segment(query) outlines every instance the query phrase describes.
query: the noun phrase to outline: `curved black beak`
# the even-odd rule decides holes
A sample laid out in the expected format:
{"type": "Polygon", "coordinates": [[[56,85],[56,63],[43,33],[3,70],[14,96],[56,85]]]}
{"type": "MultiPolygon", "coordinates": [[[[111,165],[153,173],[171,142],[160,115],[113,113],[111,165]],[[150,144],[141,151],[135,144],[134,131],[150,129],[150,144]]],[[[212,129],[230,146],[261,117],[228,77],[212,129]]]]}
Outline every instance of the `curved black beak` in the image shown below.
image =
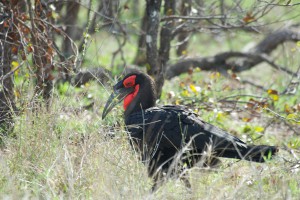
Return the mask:
{"type": "Polygon", "coordinates": [[[109,112],[120,102],[129,94],[133,92],[134,90],[134,88],[133,87],[127,88],[120,86],[122,87],[118,87],[120,84],[120,82],[114,86],[114,90],[112,94],[110,96],[104,108],[102,115],[102,119],[104,119],[109,112]]]}

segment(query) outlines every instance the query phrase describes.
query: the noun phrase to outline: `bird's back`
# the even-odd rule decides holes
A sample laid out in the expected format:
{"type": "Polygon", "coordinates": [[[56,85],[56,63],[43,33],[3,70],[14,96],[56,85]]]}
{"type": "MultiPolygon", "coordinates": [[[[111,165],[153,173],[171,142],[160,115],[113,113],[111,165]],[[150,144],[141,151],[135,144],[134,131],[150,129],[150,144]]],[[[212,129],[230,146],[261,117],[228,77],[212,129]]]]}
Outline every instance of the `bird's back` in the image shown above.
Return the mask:
{"type": "Polygon", "coordinates": [[[214,126],[201,120],[195,113],[182,106],[166,105],[168,106],[155,107],[131,114],[125,121],[129,132],[132,138],[139,142],[139,148],[148,153],[150,158],[156,153],[165,154],[172,156],[177,152],[188,145],[191,148],[198,153],[202,153],[210,144],[214,150],[220,152],[224,149],[247,148],[246,144],[237,138],[214,126]]]}

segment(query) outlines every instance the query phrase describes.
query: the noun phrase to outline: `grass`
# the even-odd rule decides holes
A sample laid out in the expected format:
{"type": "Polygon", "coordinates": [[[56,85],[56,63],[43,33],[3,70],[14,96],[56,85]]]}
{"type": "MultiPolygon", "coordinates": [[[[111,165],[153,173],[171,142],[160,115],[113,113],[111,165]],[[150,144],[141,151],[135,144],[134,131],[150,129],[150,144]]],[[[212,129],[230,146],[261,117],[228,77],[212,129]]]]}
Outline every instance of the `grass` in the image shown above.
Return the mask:
{"type": "MultiPolygon", "coordinates": [[[[254,117],[252,111],[245,108],[246,103],[237,105],[239,109],[228,111],[230,105],[220,103],[220,99],[235,95],[253,95],[269,98],[268,93],[232,79],[225,78],[214,73],[201,71],[188,75],[182,75],[165,83],[160,104],[185,104],[199,114],[203,119],[224,129],[237,136],[248,143],[276,145],[280,148],[279,154],[274,159],[262,164],[226,159],[222,159],[222,164],[216,168],[209,169],[196,166],[187,172],[193,188],[189,191],[180,179],[170,179],[155,192],[151,192],[153,181],[148,177],[146,168],[139,160],[139,154],[130,147],[122,119],[122,111],[121,106],[113,110],[104,121],[101,117],[102,111],[111,89],[96,82],[91,82],[80,88],[76,88],[67,83],[54,88],[53,99],[50,109],[40,106],[37,113],[33,112],[31,98],[32,92],[30,80],[15,79],[20,94],[17,100],[18,106],[23,106],[24,110],[20,115],[15,117],[14,137],[4,137],[5,148],[0,149],[0,199],[165,199],[300,199],[300,144],[299,135],[289,128],[296,123],[286,119],[280,119],[266,110],[259,110],[254,117]],[[92,108],[84,109],[92,103],[92,108]],[[199,90],[193,91],[196,86],[199,90]]],[[[253,40],[253,36],[239,33],[227,33],[212,41],[209,34],[193,35],[188,52],[189,56],[207,56],[227,50],[240,50],[253,40]]],[[[111,53],[116,50],[116,42],[111,34],[101,33],[91,41],[91,45],[87,49],[85,67],[98,66],[111,66],[111,53]]],[[[283,91],[291,79],[285,74],[263,64],[237,75],[242,79],[251,80],[269,89],[283,91]]],[[[277,58],[278,63],[287,66],[294,71],[298,68],[300,47],[296,44],[290,43],[281,46],[271,55],[277,58]]],[[[268,100],[271,108],[282,117],[288,117],[289,113],[285,112],[285,105],[294,106],[299,103],[300,90],[294,95],[280,95],[278,101],[268,100]]],[[[128,42],[124,48],[126,61],[130,62],[135,54],[136,38],[128,38],[128,42]]],[[[114,64],[124,66],[118,56],[114,64]]],[[[248,102],[251,97],[239,97],[241,101],[248,102]]],[[[172,50],[171,62],[177,58],[172,50]]],[[[299,116],[299,111],[295,114],[299,116]]]]}
{"type": "MultiPolygon", "coordinates": [[[[219,168],[207,169],[196,166],[187,172],[193,188],[190,192],[179,179],[171,179],[155,192],[151,194],[152,180],[147,176],[146,167],[138,160],[138,153],[131,150],[121,117],[121,109],[115,109],[104,121],[100,119],[104,104],[108,96],[105,90],[94,81],[81,88],[75,88],[69,85],[65,85],[63,90],[55,89],[53,101],[51,109],[47,110],[42,105],[39,112],[35,113],[29,109],[25,110],[20,116],[16,116],[16,122],[14,132],[17,138],[5,137],[4,141],[7,147],[0,152],[0,197],[12,199],[27,198],[64,199],[162,199],[213,199],[284,199],[289,198],[296,199],[299,195],[300,176],[297,158],[300,156],[299,149],[299,139],[284,127],[276,128],[276,124],[265,132],[259,140],[252,140],[248,128],[254,127],[251,133],[255,137],[262,134],[255,131],[255,127],[265,125],[266,113],[250,122],[244,122],[229,114],[219,115],[215,110],[219,106],[214,103],[215,109],[198,109],[198,113],[206,120],[228,130],[249,143],[278,145],[280,149],[279,155],[272,160],[264,164],[260,164],[227,159],[222,159],[222,164],[219,168]],[[93,109],[87,110],[81,108],[91,101],[95,102],[93,109]],[[284,146],[290,147],[288,151],[284,150],[284,146]],[[293,142],[296,146],[292,147],[293,142]]],[[[214,99],[234,93],[235,89],[222,93],[218,92],[223,84],[230,84],[230,80],[221,77],[212,81],[211,90],[205,89],[205,84],[210,80],[209,75],[203,75],[203,73],[195,74],[192,81],[186,74],[179,79],[186,85],[175,84],[171,81],[165,84],[164,92],[171,88],[175,91],[175,97],[168,99],[166,93],[162,103],[173,103],[179,98],[182,93],[189,85],[190,81],[202,88],[204,96],[214,99]]],[[[203,105],[200,98],[200,102],[188,104],[192,108],[203,105]]]]}

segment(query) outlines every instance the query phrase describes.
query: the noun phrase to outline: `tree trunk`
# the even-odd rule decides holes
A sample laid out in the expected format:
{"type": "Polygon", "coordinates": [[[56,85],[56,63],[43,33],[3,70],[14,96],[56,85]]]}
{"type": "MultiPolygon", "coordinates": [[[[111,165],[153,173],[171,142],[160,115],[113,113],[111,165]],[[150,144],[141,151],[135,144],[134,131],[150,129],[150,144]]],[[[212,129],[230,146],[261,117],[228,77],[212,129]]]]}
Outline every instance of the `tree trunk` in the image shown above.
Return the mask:
{"type": "MultiPolygon", "coordinates": [[[[164,25],[162,26],[160,36],[159,60],[160,68],[156,76],[156,84],[158,97],[160,97],[162,91],[162,87],[163,87],[167,62],[169,61],[171,44],[172,36],[172,28],[174,27],[174,23],[171,19],[171,21],[166,21],[164,25]]],[[[167,15],[172,15],[175,13],[176,7],[176,1],[172,0],[170,1],[165,1],[164,10],[164,14],[167,15]]]]}
{"type": "Polygon", "coordinates": [[[53,38],[51,33],[52,29],[48,24],[43,21],[48,20],[47,15],[49,11],[48,8],[43,5],[40,0],[35,0],[34,13],[32,9],[32,5],[30,0],[27,0],[29,11],[31,23],[31,40],[33,48],[33,62],[36,68],[36,72],[37,82],[35,90],[35,94],[38,96],[42,96],[44,100],[46,100],[47,105],[49,105],[53,84],[52,80],[53,80],[52,72],[54,67],[53,64],[54,51],[52,46],[53,42],[53,38]]]}
{"type": "MultiPolygon", "coordinates": [[[[19,15],[24,8],[24,1],[9,1],[7,0],[2,2],[3,4],[3,16],[7,18],[1,19],[4,21],[0,25],[0,32],[3,34],[0,34],[0,53],[1,57],[0,64],[0,78],[1,82],[0,101],[0,136],[4,135],[8,135],[11,131],[13,127],[14,122],[13,117],[14,112],[16,109],[14,98],[14,90],[13,73],[10,74],[11,70],[12,56],[13,52],[15,55],[18,51],[18,47],[12,44],[16,43],[13,38],[18,38],[19,34],[17,28],[13,25],[14,21],[12,17],[13,13],[19,15]]],[[[1,136],[0,139],[1,142],[1,136]]]]}
{"type": "MultiPolygon", "coordinates": [[[[146,3],[146,8],[147,22],[148,20],[147,26],[146,33],[147,31],[146,40],[146,45],[147,67],[147,73],[154,78],[156,84],[161,74],[161,63],[160,63],[158,55],[157,42],[158,33],[159,29],[160,15],[161,0],[147,0],[146,3]]],[[[160,90],[160,85],[156,85],[156,91],[159,92],[161,89],[160,90]]],[[[160,94],[158,93],[158,97],[160,94]]]]}
{"type": "MultiPolygon", "coordinates": [[[[176,51],[176,54],[178,57],[186,55],[188,44],[188,40],[190,35],[191,34],[187,32],[183,32],[178,34],[178,42],[179,44],[176,51]]],[[[188,16],[190,14],[191,10],[191,0],[182,0],[181,5],[181,11],[180,11],[182,16],[188,16]]]]}
{"type": "MultiPolygon", "coordinates": [[[[66,28],[65,32],[68,36],[64,41],[62,45],[62,51],[64,55],[65,58],[71,58],[72,56],[76,56],[77,53],[74,48],[74,39],[75,41],[78,37],[79,34],[81,38],[82,36],[82,31],[79,31],[77,24],[77,20],[79,12],[80,7],[79,3],[75,1],[67,2],[66,9],[65,19],[63,23],[66,27],[66,28]]],[[[64,76],[66,80],[70,80],[70,73],[75,70],[75,64],[70,62],[68,65],[64,66],[63,70],[64,76]]],[[[75,59],[70,59],[73,60],[75,59]]]]}
{"type": "MultiPolygon", "coordinates": [[[[148,0],[146,6],[147,25],[146,30],[147,35],[145,41],[146,41],[147,71],[148,74],[153,77],[156,84],[156,90],[158,99],[161,95],[162,89],[164,82],[164,76],[166,69],[166,65],[169,59],[170,47],[171,42],[172,38],[172,29],[174,25],[172,20],[165,22],[161,29],[160,36],[160,47],[158,52],[157,47],[157,40],[159,28],[160,18],[160,13],[161,1],[152,0],[148,0]]],[[[176,1],[165,1],[164,10],[164,15],[172,15],[175,11],[176,5],[176,1]]]]}
{"type": "MultiPolygon", "coordinates": [[[[80,4],[75,1],[70,1],[72,2],[68,2],[66,8],[66,13],[65,17],[64,24],[66,27],[65,33],[72,39],[75,40],[77,35],[77,19],[79,11],[80,5],[80,4]]],[[[73,43],[70,39],[66,38],[64,41],[62,48],[62,50],[65,55],[65,57],[69,58],[70,56],[74,55],[73,44],[71,43],[73,43]]]]}
{"type": "Polygon", "coordinates": [[[135,58],[133,62],[136,65],[141,66],[146,64],[147,63],[146,54],[146,35],[148,24],[147,8],[146,8],[144,16],[141,23],[141,27],[140,34],[138,42],[138,49],[135,58]]]}

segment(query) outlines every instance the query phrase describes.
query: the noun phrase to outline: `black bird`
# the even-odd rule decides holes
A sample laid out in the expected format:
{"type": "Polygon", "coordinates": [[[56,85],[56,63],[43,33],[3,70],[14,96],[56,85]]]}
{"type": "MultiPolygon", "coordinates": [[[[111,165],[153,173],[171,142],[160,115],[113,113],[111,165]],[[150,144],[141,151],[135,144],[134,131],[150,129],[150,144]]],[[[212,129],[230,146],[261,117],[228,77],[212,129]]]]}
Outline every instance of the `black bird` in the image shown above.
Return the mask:
{"type": "Polygon", "coordinates": [[[266,158],[271,158],[277,151],[276,146],[257,145],[259,146],[248,145],[236,137],[202,120],[193,112],[188,110],[186,107],[174,105],[156,106],[156,95],[154,82],[149,75],[139,72],[135,72],[127,75],[119,82],[114,86],[114,90],[106,104],[102,116],[103,119],[119,102],[123,101],[125,122],[133,145],[141,152],[143,162],[147,163],[149,175],[157,179],[164,172],[170,172],[179,166],[191,167],[199,161],[204,161],[203,164],[213,164],[217,161],[216,157],[222,157],[240,159],[256,162],[264,162],[266,158]]]}

